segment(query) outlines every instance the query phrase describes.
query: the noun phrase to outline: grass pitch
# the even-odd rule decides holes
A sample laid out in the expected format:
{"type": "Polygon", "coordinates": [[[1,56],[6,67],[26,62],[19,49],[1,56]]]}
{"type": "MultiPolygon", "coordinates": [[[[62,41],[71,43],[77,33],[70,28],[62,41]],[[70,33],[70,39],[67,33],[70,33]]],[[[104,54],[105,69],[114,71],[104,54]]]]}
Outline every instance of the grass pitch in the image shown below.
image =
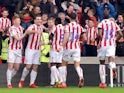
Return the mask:
{"type": "Polygon", "coordinates": [[[65,89],[55,88],[45,88],[41,87],[36,89],[28,88],[21,88],[23,89],[15,88],[10,89],[6,88],[0,88],[0,93],[124,93],[124,87],[120,88],[122,87],[119,88],[119,87],[110,88],[110,87],[103,89],[96,87],[85,87],[81,88],[75,87],[69,87],[65,89]]]}

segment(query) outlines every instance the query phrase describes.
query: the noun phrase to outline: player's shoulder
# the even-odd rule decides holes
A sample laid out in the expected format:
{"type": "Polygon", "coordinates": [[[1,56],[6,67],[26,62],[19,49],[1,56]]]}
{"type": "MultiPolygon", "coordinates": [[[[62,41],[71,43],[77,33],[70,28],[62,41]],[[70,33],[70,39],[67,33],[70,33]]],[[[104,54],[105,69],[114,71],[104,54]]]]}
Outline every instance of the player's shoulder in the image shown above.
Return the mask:
{"type": "Polygon", "coordinates": [[[9,29],[13,29],[17,28],[13,25],[9,27],[9,29]]]}
{"type": "Polygon", "coordinates": [[[35,29],[36,28],[36,24],[32,24],[27,28],[30,29],[35,29]]]}

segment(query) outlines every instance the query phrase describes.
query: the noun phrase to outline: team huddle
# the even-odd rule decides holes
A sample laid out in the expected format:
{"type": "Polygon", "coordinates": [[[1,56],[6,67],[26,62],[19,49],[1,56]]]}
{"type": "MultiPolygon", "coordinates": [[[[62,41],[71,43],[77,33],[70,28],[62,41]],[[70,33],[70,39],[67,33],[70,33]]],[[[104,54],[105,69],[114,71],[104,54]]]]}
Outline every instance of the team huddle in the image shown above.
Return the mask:
{"type": "MultiPolygon", "coordinates": [[[[32,68],[30,75],[30,82],[29,86],[32,88],[38,88],[38,87],[35,83],[38,71],[38,65],[40,65],[40,47],[42,47],[41,40],[43,31],[45,30],[48,32],[50,39],[51,43],[50,58],[50,62],[51,78],[50,87],[66,88],[67,87],[66,83],[67,71],[67,64],[71,58],[73,59],[74,63],[75,70],[76,70],[79,77],[79,81],[78,85],[79,87],[83,87],[84,86],[84,82],[85,80],[83,76],[83,70],[80,65],[81,50],[80,49],[80,37],[82,37],[82,42],[86,43],[88,39],[86,30],[76,22],[76,15],[77,14],[73,13],[70,16],[70,23],[66,25],[62,25],[61,21],[59,18],[53,19],[55,18],[49,18],[47,22],[51,22],[56,25],[50,31],[42,25],[41,26],[42,18],[41,20],[41,15],[37,15],[34,20],[34,24],[30,25],[26,30],[25,33],[23,27],[20,25],[21,23],[19,16],[14,16],[12,19],[13,25],[9,24],[8,26],[9,28],[8,33],[10,41],[9,40],[8,54],[8,58],[7,63],[8,61],[8,67],[6,75],[7,75],[7,87],[12,89],[12,85],[11,81],[14,76],[19,69],[22,57],[23,42],[23,38],[28,35],[28,42],[25,51],[25,62],[23,62],[27,65],[23,69],[20,81],[18,85],[19,89],[23,87],[24,81],[30,70],[32,68]]],[[[95,29],[96,37],[97,38],[94,38],[93,42],[97,43],[97,54],[100,61],[99,69],[99,73],[101,81],[99,87],[104,88],[106,87],[105,68],[105,61],[106,57],[108,58],[109,66],[110,69],[115,73],[115,77],[113,78],[116,78],[116,71],[115,56],[116,40],[120,39],[122,36],[122,34],[118,25],[111,19],[110,20],[107,12],[105,12],[104,15],[104,20],[99,23],[97,29],[96,31],[95,29]]],[[[5,29],[1,27],[1,31],[5,29]]]]}

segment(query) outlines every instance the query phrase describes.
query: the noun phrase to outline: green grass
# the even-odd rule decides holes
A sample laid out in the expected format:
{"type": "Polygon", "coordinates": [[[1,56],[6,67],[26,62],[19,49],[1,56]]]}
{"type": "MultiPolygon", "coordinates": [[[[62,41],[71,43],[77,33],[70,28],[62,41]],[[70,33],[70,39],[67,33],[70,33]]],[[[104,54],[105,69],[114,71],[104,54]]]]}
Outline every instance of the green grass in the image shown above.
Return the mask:
{"type": "Polygon", "coordinates": [[[42,88],[44,87],[36,89],[28,88],[21,88],[23,89],[16,88],[10,89],[4,88],[0,88],[0,93],[124,93],[124,88],[115,87],[113,88],[107,88],[103,89],[96,87],[84,87],[84,88],[70,87],[65,89],[55,88],[42,88]]]}

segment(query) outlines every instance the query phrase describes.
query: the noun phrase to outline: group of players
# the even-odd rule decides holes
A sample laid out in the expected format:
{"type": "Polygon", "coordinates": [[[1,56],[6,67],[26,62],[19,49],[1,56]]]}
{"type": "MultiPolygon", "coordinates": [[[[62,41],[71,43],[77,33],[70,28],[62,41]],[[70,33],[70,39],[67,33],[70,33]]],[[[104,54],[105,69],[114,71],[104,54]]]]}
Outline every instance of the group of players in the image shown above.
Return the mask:
{"type": "MultiPolygon", "coordinates": [[[[49,35],[52,39],[52,42],[50,54],[50,63],[51,77],[51,81],[50,86],[52,87],[56,86],[60,88],[65,88],[67,87],[66,82],[67,70],[66,66],[68,61],[72,58],[73,58],[75,68],[79,77],[79,82],[78,86],[80,87],[84,86],[84,82],[83,71],[81,67],[80,66],[80,44],[79,40],[81,35],[83,38],[82,42],[86,42],[87,40],[86,32],[83,27],[79,25],[76,21],[76,15],[77,14],[73,13],[70,16],[70,23],[64,26],[61,23],[61,19],[60,21],[58,17],[56,20],[54,18],[50,18],[47,20],[53,22],[53,24],[56,23],[55,27],[50,31],[49,30],[49,35]]],[[[10,40],[8,50],[8,67],[6,75],[7,77],[7,87],[12,89],[12,85],[11,81],[14,76],[19,69],[21,61],[22,55],[23,41],[22,41],[25,36],[28,35],[28,41],[27,46],[25,50],[25,62],[23,62],[27,65],[24,67],[20,81],[18,85],[19,89],[23,87],[24,81],[30,70],[32,66],[32,69],[30,75],[30,82],[29,86],[32,88],[38,88],[38,87],[35,83],[38,71],[38,65],[40,65],[40,47],[42,47],[41,42],[42,33],[45,28],[41,24],[42,20],[41,19],[41,15],[37,15],[34,20],[34,24],[30,25],[27,30],[23,33],[24,30],[21,25],[21,21],[19,16],[13,16],[12,21],[13,25],[9,27],[8,33],[9,35],[10,40]]],[[[97,37],[95,40],[97,41],[97,45],[98,57],[100,61],[99,69],[99,73],[101,81],[99,87],[104,88],[106,87],[105,68],[105,61],[106,57],[108,57],[109,67],[113,69],[114,73],[116,74],[115,54],[116,40],[120,39],[122,36],[122,34],[118,25],[111,19],[109,19],[109,13],[105,12],[104,15],[104,20],[102,21],[98,24],[97,37]]],[[[5,10],[3,13],[6,17],[8,12],[5,10]]],[[[4,18],[4,16],[2,20],[7,20],[7,18],[4,18]]],[[[1,31],[5,30],[1,27],[0,31],[1,31]]]]}

